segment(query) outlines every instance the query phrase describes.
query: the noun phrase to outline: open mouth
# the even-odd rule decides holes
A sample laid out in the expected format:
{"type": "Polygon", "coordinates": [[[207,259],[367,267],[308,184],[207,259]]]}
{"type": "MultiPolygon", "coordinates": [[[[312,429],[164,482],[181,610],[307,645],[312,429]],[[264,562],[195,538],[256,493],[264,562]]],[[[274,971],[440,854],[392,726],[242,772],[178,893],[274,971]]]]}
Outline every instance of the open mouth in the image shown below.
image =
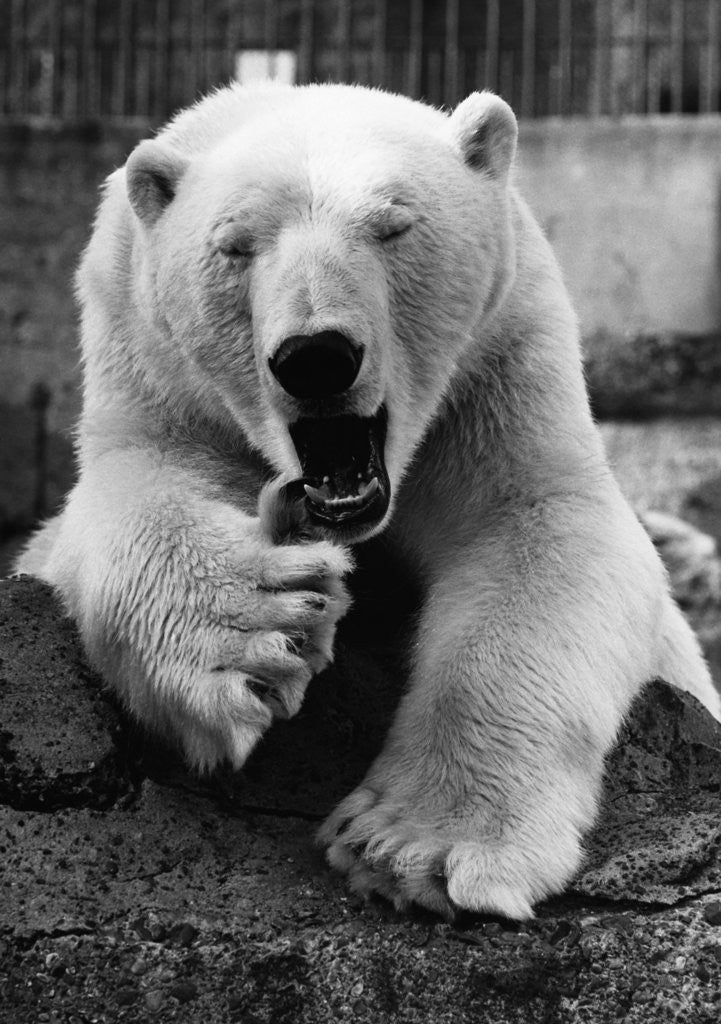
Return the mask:
{"type": "Polygon", "coordinates": [[[301,419],[290,425],[289,431],[301,464],[306,508],[311,519],[320,525],[331,528],[368,526],[379,522],[387,511],[390,499],[390,484],[384,461],[387,420],[385,406],[373,417],[344,416],[301,419]]]}

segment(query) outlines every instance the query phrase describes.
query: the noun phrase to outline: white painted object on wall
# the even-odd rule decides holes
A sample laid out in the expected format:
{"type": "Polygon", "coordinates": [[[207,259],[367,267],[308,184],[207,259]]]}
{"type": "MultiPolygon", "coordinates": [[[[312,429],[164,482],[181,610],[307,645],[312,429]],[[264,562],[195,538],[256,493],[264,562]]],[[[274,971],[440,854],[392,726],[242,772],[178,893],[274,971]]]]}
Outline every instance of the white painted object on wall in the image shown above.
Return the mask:
{"type": "Polygon", "coordinates": [[[269,80],[289,85],[295,84],[297,69],[297,56],[295,52],[290,50],[243,50],[238,52],[235,63],[235,79],[245,85],[269,80]]]}

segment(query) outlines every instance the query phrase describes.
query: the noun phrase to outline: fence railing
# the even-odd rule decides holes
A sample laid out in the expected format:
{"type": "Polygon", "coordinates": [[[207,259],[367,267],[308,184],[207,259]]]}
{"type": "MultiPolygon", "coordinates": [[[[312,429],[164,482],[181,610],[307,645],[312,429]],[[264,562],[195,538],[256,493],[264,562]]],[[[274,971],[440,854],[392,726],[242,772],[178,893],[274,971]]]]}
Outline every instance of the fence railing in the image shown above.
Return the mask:
{"type": "Polygon", "coordinates": [[[439,104],[451,104],[475,88],[489,87],[503,94],[523,116],[719,111],[721,107],[721,0],[414,0],[2,0],[0,7],[0,114],[15,117],[41,116],[74,119],[146,117],[160,121],[206,90],[235,76],[249,78],[259,67],[297,81],[355,81],[385,87],[439,104]]]}

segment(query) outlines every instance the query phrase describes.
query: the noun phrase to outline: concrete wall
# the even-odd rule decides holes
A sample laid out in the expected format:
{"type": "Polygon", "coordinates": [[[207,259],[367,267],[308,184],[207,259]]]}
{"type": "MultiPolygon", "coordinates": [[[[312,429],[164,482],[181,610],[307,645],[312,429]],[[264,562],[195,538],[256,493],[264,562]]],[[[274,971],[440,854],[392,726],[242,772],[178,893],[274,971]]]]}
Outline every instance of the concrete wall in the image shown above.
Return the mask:
{"type": "Polygon", "coordinates": [[[49,423],[51,429],[65,428],[74,420],[80,401],[73,276],[81,252],[89,235],[102,180],[114,167],[120,165],[147,128],[141,125],[110,131],[92,125],[61,127],[0,124],[0,402],[27,404],[37,383],[44,384],[50,392],[49,423]]]}
{"type": "Polygon", "coordinates": [[[518,183],[554,245],[581,320],[583,336],[590,339],[598,333],[634,336],[660,333],[697,334],[716,333],[721,326],[720,264],[719,259],[721,176],[721,115],[676,117],[627,117],[619,120],[551,119],[522,123],[520,130],[518,183]]]}

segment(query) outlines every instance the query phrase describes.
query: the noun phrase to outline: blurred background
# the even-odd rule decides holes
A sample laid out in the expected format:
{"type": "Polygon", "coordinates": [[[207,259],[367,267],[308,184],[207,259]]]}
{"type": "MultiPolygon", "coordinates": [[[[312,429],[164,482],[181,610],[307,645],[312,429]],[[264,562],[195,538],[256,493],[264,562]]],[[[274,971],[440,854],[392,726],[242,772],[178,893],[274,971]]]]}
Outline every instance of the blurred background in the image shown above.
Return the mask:
{"type": "Polygon", "coordinates": [[[452,104],[481,84],[502,93],[522,117],[673,112],[716,112],[719,100],[719,11],[712,0],[423,0],[55,0],[6,0],[0,10],[0,37],[3,41],[2,103],[4,115],[77,119],[141,117],[161,122],[191,98],[230,78],[277,77],[289,82],[354,81],[400,91],[435,104],[452,104]]]}
{"type": "Polygon", "coordinates": [[[580,318],[589,383],[614,467],[635,507],[680,514],[718,539],[721,534],[721,305],[719,293],[721,157],[721,0],[337,0],[2,0],[0,15],[0,570],[34,521],[56,509],[73,477],[71,431],[80,403],[73,274],[92,221],[100,183],[152,129],[216,84],[268,77],[288,82],[355,81],[398,91],[449,107],[475,88],[493,88],[513,105],[521,120],[518,182],[554,245],[580,318]]]}

